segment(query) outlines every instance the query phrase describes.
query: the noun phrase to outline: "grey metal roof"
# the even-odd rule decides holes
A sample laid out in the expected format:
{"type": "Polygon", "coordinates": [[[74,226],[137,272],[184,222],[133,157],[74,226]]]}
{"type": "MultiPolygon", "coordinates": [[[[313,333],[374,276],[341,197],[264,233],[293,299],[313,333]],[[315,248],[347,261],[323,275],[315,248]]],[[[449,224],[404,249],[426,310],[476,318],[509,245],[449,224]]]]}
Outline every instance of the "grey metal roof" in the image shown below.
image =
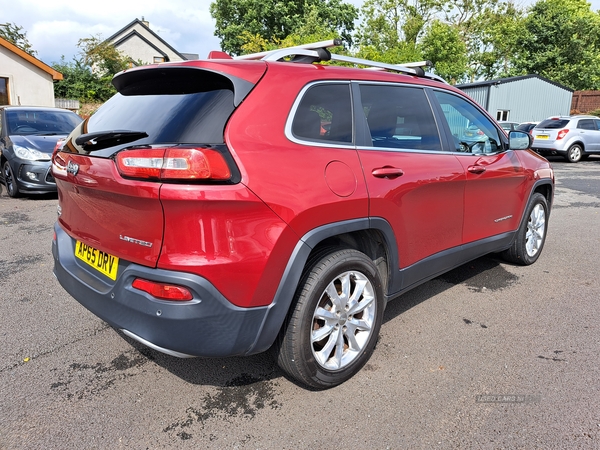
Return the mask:
{"type": "Polygon", "coordinates": [[[454,86],[460,89],[475,87],[479,87],[509,83],[518,81],[526,79],[536,78],[570,92],[574,92],[574,90],[536,74],[529,74],[531,75],[517,76],[504,78],[492,80],[469,83],[454,86]]]}

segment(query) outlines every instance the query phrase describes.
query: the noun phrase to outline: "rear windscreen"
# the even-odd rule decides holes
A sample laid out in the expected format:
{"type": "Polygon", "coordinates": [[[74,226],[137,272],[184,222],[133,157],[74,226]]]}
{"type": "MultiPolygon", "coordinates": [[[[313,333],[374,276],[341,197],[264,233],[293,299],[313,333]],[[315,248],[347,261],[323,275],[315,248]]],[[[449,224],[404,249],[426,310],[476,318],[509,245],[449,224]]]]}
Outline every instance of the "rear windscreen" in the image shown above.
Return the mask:
{"type": "Polygon", "coordinates": [[[569,122],[569,119],[547,119],[543,121],[538,125],[537,124],[537,128],[557,129],[566,127],[569,122]]]}
{"type": "Polygon", "coordinates": [[[125,95],[117,94],[108,101],[89,119],[84,132],[89,133],[111,130],[127,130],[146,133],[148,137],[135,142],[135,144],[193,143],[218,144],[224,141],[224,127],[234,108],[234,95],[231,89],[218,89],[203,92],[176,94],[125,95]]]}

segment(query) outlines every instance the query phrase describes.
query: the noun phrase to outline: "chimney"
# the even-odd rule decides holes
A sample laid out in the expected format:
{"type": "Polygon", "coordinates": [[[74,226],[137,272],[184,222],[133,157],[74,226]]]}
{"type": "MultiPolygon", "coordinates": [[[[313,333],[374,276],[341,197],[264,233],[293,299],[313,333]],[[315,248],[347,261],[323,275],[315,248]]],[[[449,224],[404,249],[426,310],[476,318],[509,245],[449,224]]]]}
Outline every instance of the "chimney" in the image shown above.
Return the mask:
{"type": "Polygon", "coordinates": [[[149,28],[149,22],[145,20],[144,16],[142,16],[141,21],[145,26],[149,28]]]}

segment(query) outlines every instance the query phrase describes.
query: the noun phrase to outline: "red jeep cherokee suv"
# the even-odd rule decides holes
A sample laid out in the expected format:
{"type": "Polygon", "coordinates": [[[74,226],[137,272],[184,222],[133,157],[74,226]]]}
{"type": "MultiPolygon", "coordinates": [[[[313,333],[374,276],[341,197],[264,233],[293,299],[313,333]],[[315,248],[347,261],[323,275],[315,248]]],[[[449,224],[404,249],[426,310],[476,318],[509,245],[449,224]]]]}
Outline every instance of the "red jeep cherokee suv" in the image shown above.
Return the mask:
{"type": "Polygon", "coordinates": [[[554,189],[553,171],[547,161],[530,150],[530,135],[513,131],[508,138],[490,116],[463,93],[417,67],[388,65],[331,54],[322,44],[233,59],[216,52],[217,59],[160,64],[128,70],[113,78],[118,93],[73,132],[52,159],[59,195],[58,217],[52,248],[55,261],[54,273],[63,287],[84,306],[117,329],[152,348],[177,357],[247,355],[262,352],[275,345],[279,365],[289,376],[312,388],[327,388],[346,381],[366,363],[377,341],[386,302],[427,280],[490,252],[501,252],[511,263],[532,264],[543,248],[554,189]],[[329,59],[374,66],[377,70],[317,64],[329,59]],[[464,139],[465,131],[474,127],[481,131],[476,138],[464,139]]]}

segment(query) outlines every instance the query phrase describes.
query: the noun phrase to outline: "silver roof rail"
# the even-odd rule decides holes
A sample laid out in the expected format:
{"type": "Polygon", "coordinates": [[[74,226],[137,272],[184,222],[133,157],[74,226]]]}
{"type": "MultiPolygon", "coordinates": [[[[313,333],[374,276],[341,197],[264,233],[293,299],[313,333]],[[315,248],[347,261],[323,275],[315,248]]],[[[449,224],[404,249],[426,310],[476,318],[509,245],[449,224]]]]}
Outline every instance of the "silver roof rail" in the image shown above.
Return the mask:
{"type": "MultiPolygon", "coordinates": [[[[290,47],[268,51],[238,56],[232,58],[238,60],[255,60],[266,59],[265,57],[269,56],[276,52],[280,52],[301,49],[313,50],[321,48],[328,48],[342,45],[342,41],[338,39],[329,40],[306,44],[290,47]]],[[[295,55],[296,53],[293,51],[285,55],[288,56],[295,55]]]]}
{"type": "Polygon", "coordinates": [[[432,67],[431,61],[425,61],[397,64],[390,64],[364,59],[334,54],[325,49],[342,45],[342,41],[337,39],[332,40],[323,41],[291,47],[233,57],[237,60],[253,60],[278,61],[288,57],[293,57],[299,62],[306,62],[335,61],[344,62],[356,65],[367,66],[367,69],[374,70],[388,70],[410,75],[427,78],[439,81],[448,84],[443,78],[433,74],[424,71],[424,67],[432,67]]]}

